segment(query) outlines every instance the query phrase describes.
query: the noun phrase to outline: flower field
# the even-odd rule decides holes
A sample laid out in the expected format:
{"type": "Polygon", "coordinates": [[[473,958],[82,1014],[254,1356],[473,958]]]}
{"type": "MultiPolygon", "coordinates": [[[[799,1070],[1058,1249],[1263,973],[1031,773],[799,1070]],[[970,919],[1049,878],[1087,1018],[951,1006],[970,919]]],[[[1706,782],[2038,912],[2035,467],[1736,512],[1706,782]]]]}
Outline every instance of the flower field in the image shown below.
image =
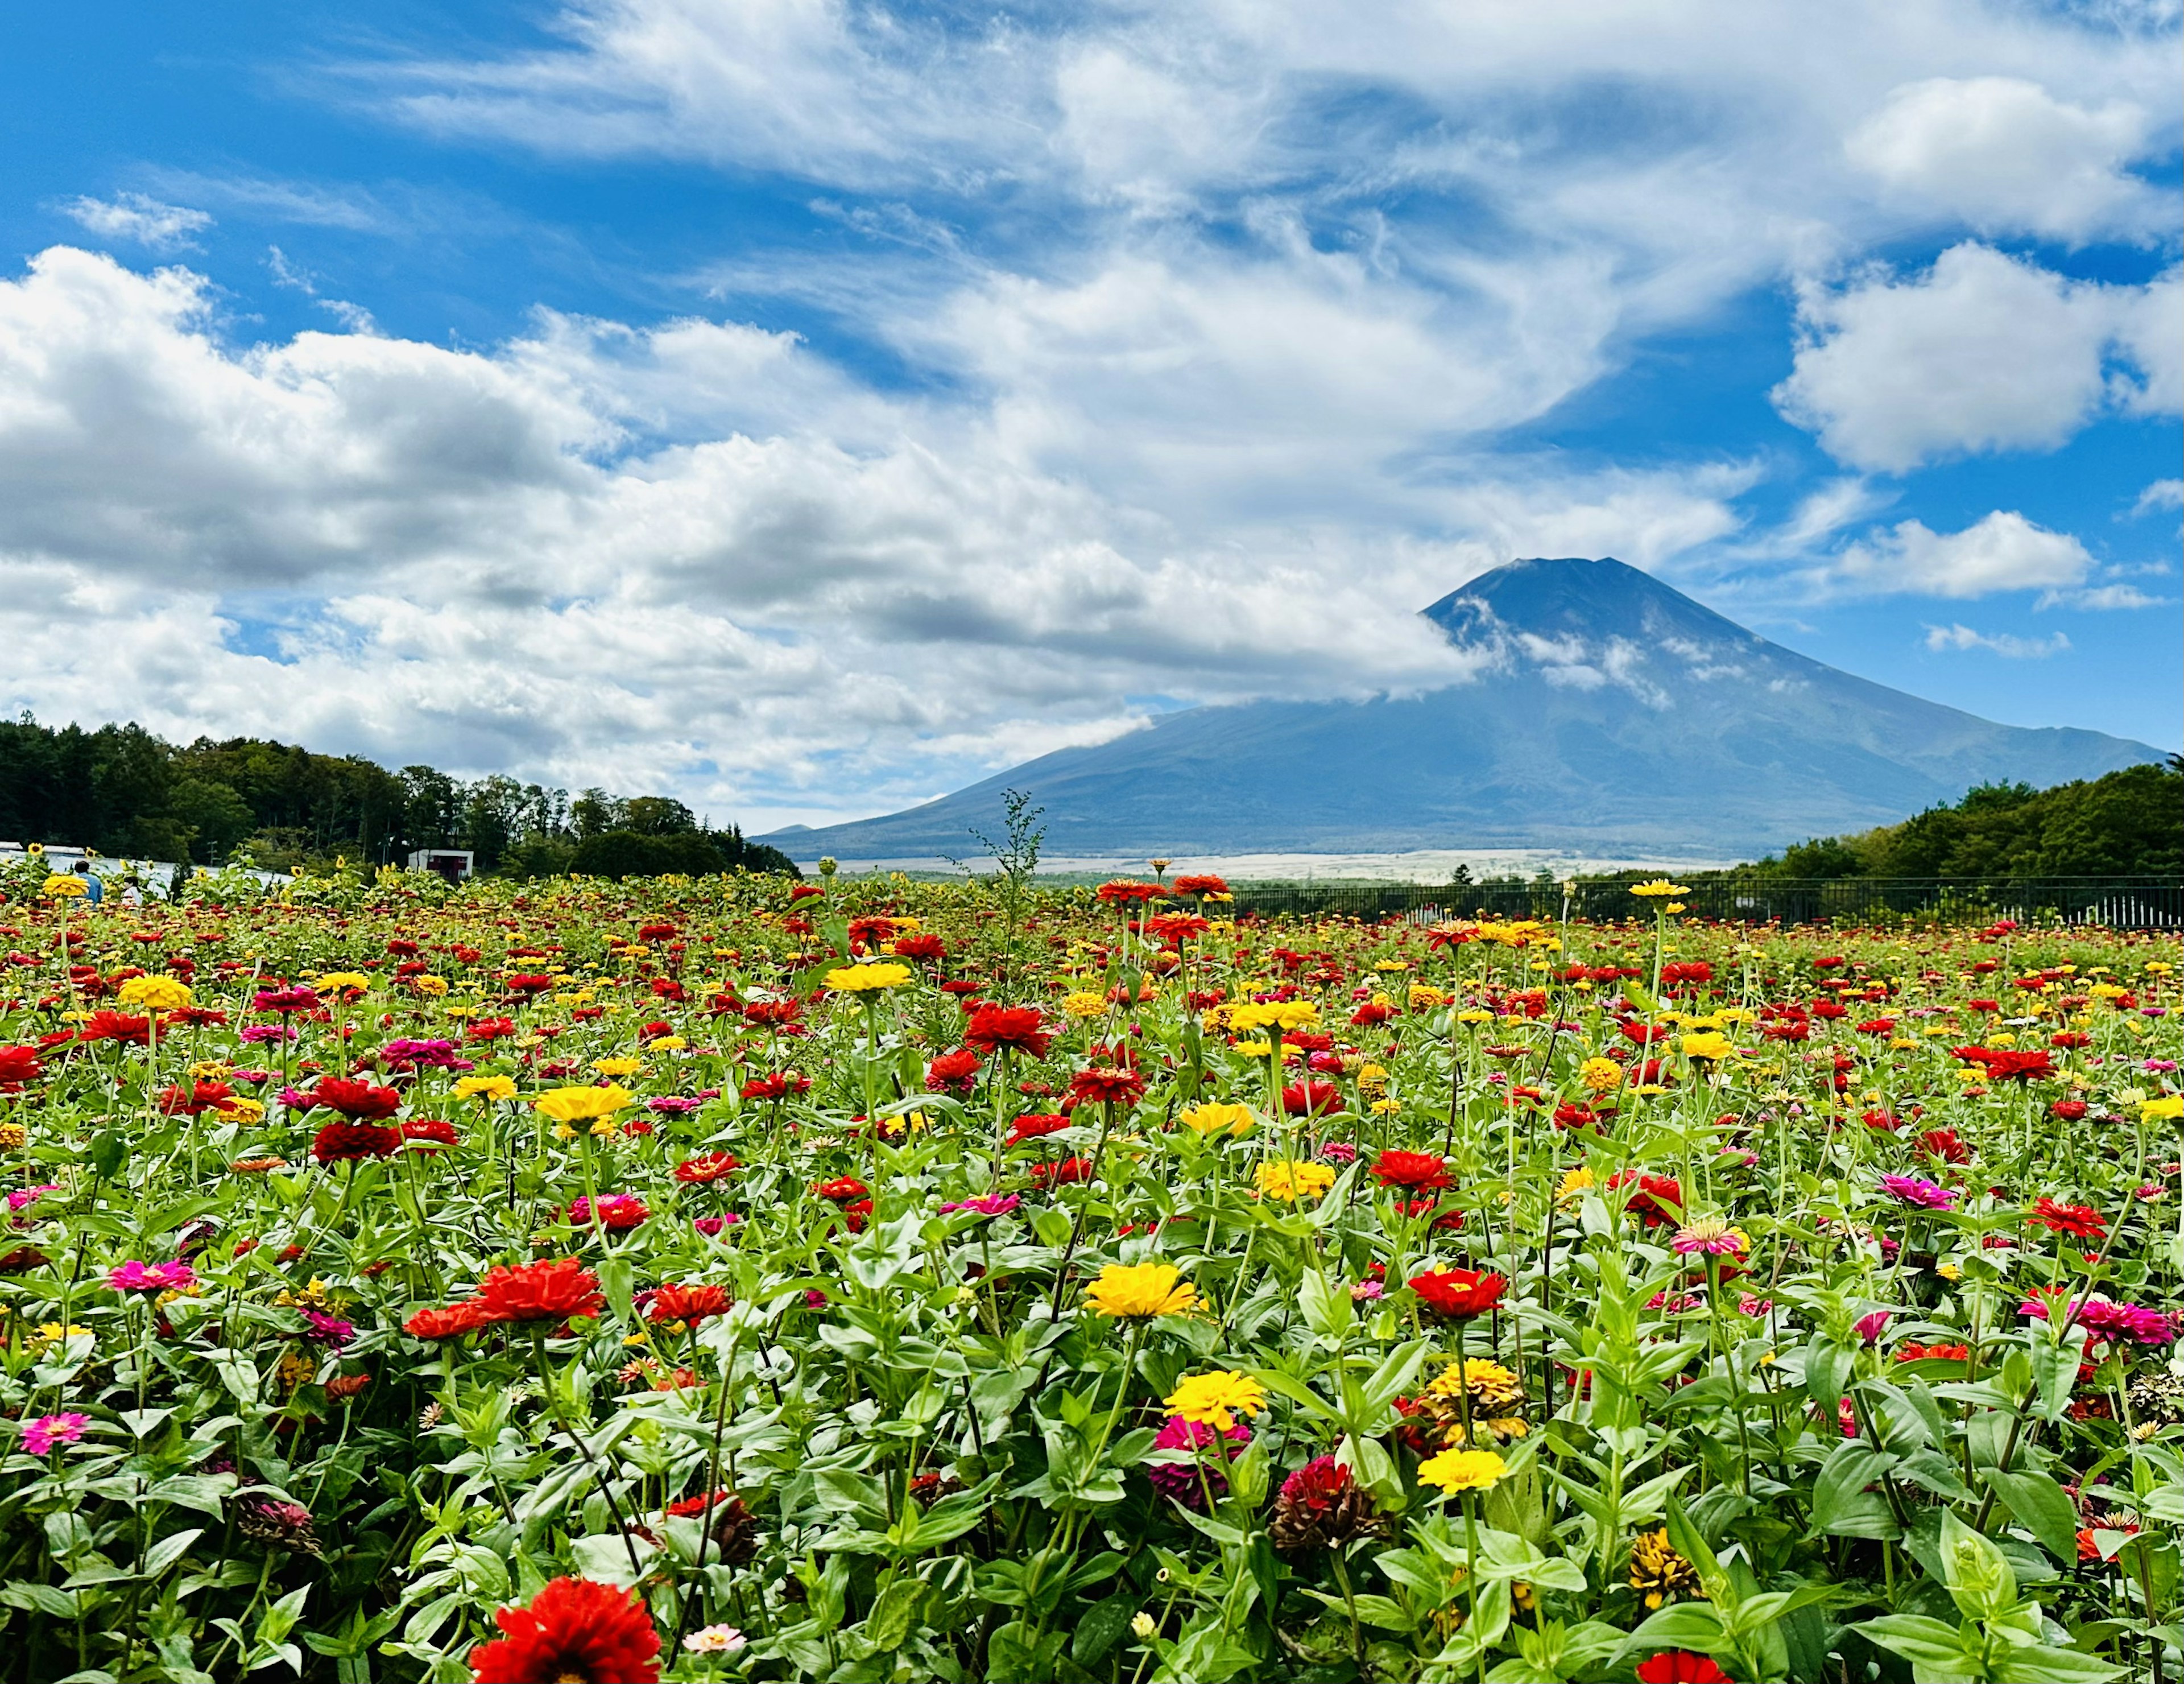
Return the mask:
{"type": "Polygon", "coordinates": [[[445,887],[398,873],[304,881],[284,896],[90,907],[32,873],[0,904],[0,1143],[8,1163],[0,1677],[14,1680],[906,1680],[2084,1681],[2176,1676],[2184,1472],[2178,990],[2174,939],[2082,929],[1759,930],[1687,923],[1664,882],[1635,923],[1238,923],[1205,877],[1039,895],[989,886],[758,877],[445,887]]]}

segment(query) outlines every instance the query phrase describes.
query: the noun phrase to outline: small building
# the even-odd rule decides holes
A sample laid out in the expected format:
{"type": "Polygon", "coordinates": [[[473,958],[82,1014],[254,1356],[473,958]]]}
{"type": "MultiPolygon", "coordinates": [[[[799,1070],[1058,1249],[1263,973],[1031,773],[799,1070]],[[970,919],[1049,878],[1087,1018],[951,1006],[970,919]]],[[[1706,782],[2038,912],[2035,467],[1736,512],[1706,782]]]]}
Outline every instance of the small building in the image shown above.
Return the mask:
{"type": "Polygon", "coordinates": [[[430,871],[440,875],[451,884],[466,881],[474,874],[474,853],[470,850],[443,849],[424,849],[413,851],[408,856],[409,869],[430,871]]]}

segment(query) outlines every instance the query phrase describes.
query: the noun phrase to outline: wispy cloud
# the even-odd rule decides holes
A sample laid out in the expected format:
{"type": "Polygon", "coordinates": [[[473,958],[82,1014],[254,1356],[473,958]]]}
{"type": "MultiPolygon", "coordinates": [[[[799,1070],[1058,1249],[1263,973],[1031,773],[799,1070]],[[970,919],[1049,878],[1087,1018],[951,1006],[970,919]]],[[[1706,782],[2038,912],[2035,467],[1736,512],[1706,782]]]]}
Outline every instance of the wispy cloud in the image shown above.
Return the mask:
{"type": "Polygon", "coordinates": [[[1948,626],[1928,626],[1924,645],[1931,651],[1986,650],[2010,659],[2044,659],[2069,650],[2072,647],[2066,635],[2059,632],[2046,638],[2030,639],[2005,633],[1982,633],[1958,622],[1948,626]]]}
{"type": "Polygon", "coordinates": [[[195,248],[193,236],[212,226],[213,217],[203,210],[169,204],[135,192],[122,192],[109,201],[81,195],[62,206],[67,215],[87,230],[103,239],[130,242],[161,254],[195,248]]]}

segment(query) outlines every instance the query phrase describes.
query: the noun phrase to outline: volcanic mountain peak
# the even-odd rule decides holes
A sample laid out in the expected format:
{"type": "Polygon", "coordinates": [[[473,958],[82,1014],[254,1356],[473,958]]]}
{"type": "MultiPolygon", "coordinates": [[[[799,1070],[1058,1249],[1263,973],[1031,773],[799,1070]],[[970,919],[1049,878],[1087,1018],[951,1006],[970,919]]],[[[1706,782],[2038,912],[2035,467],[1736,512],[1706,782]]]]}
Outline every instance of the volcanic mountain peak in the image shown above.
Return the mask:
{"type": "Polygon", "coordinates": [[[1796,839],[1892,822],[1985,781],[2022,779],[2045,786],[2162,757],[2151,747],[2081,730],[2008,728],[1847,674],[1767,641],[1641,572],[1612,559],[1519,560],[1480,576],[1423,611],[1457,644],[1484,655],[1468,680],[1423,695],[1357,702],[1268,701],[1183,710],[1101,745],[1055,752],[902,814],[772,838],[798,858],[900,859],[961,853],[970,828],[991,828],[1006,789],[1027,789],[1046,809],[1050,851],[1069,856],[1550,847],[1695,856],[1756,853],[1796,839]]]}

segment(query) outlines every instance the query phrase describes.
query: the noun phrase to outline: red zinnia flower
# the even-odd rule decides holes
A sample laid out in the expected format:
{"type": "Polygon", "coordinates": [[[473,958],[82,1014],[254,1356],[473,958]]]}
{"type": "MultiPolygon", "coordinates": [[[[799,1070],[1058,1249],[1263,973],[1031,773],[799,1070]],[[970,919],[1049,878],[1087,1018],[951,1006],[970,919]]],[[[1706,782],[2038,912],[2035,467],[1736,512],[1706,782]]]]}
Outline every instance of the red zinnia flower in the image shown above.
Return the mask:
{"type": "Polygon", "coordinates": [[[680,1162],[672,1172],[675,1179],[688,1184],[705,1184],[722,1179],[740,1167],[739,1160],[729,1152],[716,1151],[680,1162]]]}
{"type": "Polygon", "coordinates": [[[654,1292],[645,1313],[653,1322],[682,1321],[695,1324],[708,1317],[725,1313],[731,1306],[727,1291],[717,1285],[683,1285],[667,1281],[654,1292]]]}
{"type": "Polygon", "coordinates": [[[511,1018],[503,1017],[474,1020],[465,1031],[469,1039],[482,1041],[489,1041],[515,1034],[515,1025],[511,1018]]]}
{"type": "Polygon", "coordinates": [[[1970,1152],[1953,1129],[1936,1129],[1925,1131],[1919,1136],[1916,1143],[1920,1151],[1936,1159],[1950,1163],[1964,1163],[1970,1161],[1970,1152]]]}
{"type": "Polygon", "coordinates": [[[399,1129],[368,1123],[342,1122],[326,1124],[316,1135],[312,1149],[315,1158],[322,1164],[387,1157],[398,1149],[403,1137],[399,1129]]]}
{"type": "Polygon", "coordinates": [[[922,960],[939,961],[946,957],[947,947],[944,939],[935,934],[921,933],[899,937],[891,945],[895,956],[922,960]]]}
{"type": "Polygon", "coordinates": [[[495,1319],[487,1313],[483,1304],[475,1298],[457,1302],[444,1308],[429,1308],[417,1311],[404,1324],[404,1331],[415,1338],[435,1341],[454,1337],[490,1324],[495,1319]]]}
{"type": "Polygon", "coordinates": [[[368,1081],[330,1077],[322,1079],[307,1093],[312,1105],[339,1112],[352,1121],[383,1118],[393,1116],[400,1106],[400,1093],[390,1087],[377,1086],[368,1081]]]}
{"type": "Polygon", "coordinates": [[[1017,1117],[1013,1122],[1004,1142],[1004,1146],[1011,1146],[1025,1140],[1039,1138],[1060,1132],[1072,1126],[1072,1119],[1065,1115],[1027,1113],[1017,1117]]]}
{"type": "Polygon", "coordinates": [[[1034,1006],[1006,1006],[983,1001],[973,1008],[963,1034],[967,1043],[990,1052],[1006,1051],[1020,1051],[1037,1059],[1046,1057],[1056,1034],[1034,1006]]]}
{"type": "Polygon", "coordinates": [[[2063,1100],[2053,1102],[2049,1107],[2050,1113],[2061,1120],[2070,1124],[2081,1120],[2088,1113],[2089,1107],[2085,1101],[2075,1100],[2063,1100]]]}
{"type": "Polygon", "coordinates": [[[1467,1319],[1485,1313],[1500,1301],[1507,1286],[1507,1279],[1499,1274],[1484,1274],[1467,1269],[1429,1272],[1412,1277],[1407,1284],[1434,1313],[1451,1319],[1467,1319]]]}
{"type": "Polygon", "coordinates": [[[473,1648],[469,1659],[476,1684],[658,1684],[660,1642],[649,1614],[637,1594],[584,1578],[554,1579],[542,1589],[527,1609],[505,1608],[496,1612],[495,1621],[505,1636],[473,1648]]]}
{"type": "Polygon", "coordinates": [[[1058,1162],[1044,1162],[1033,1165],[1029,1172],[1032,1180],[1039,1186],[1047,1187],[1090,1181],[1094,1178],[1095,1167],[1091,1160],[1080,1156],[1073,1156],[1058,1162]]]}
{"type": "Polygon", "coordinates": [[[1611,1177],[1607,1185],[1610,1191],[1635,1183],[1640,1190],[1628,1199],[1627,1209],[1641,1214],[1648,1226],[1681,1222],[1684,1196],[1679,1179],[1625,1171],[1611,1177]]]}
{"type": "Polygon", "coordinates": [[[968,1094],[974,1089],[981,1066],[978,1053],[967,1046],[940,1054],[928,1063],[925,1085],[932,1092],[968,1094]]]}
{"type": "Polygon", "coordinates": [[[1635,1675],[1645,1684],[1734,1684],[1710,1657],[1680,1650],[1669,1650],[1656,1654],[1639,1665],[1635,1675]]]}
{"type": "Polygon", "coordinates": [[[139,1046],[148,1046],[151,1027],[150,1018],[102,1010],[93,1013],[76,1031],[77,1039],[85,1041],[111,1040],[139,1046]]]}
{"type": "Polygon", "coordinates": [[[1282,1096],[1284,1108],[1286,1114],[1323,1117],[1341,1110],[1345,1103],[1340,1090],[1334,1084],[1323,1081],[1306,1080],[1284,1088],[1282,1096]]]}
{"type": "Polygon", "coordinates": [[[451,1124],[443,1119],[421,1118],[401,1124],[399,1131],[404,1140],[428,1142],[433,1146],[454,1147],[459,1142],[458,1132],[451,1124]]]}
{"type": "Polygon", "coordinates": [[[1142,1077],[1132,1070],[1112,1068],[1095,1068],[1078,1072],[1071,1080],[1070,1096],[1075,1103],[1136,1104],[1144,1096],[1145,1085],[1142,1077]]]}
{"type": "Polygon", "coordinates": [[[1208,873],[1179,875],[1174,881],[1174,892],[1182,895],[1200,896],[1210,895],[1224,895],[1229,892],[1225,879],[1217,875],[1208,873]]]}
{"type": "Polygon", "coordinates": [[[1405,1188],[1418,1193],[1447,1188],[1451,1184],[1444,1159],[1436,1154],[1397,1150],[1383,1151],[1373,1163],[1372,1174],[1383,1186],[1405,1188]]]}
{"type": "Polygon", "coordinates": [[[598,1278],[577,1258],[565,1258],[493,1269],[480,1285],[475,1299],[485,1319],[498,1322],[560,1322],[576,1316],[596,1316],[605,1304],[598,1278]]]}
{"type": "Polygon", "coordinates": [[[25,1046],[0,1047],[0,1083],[20,1084],[36,1079],[42,1070],[36,1048],[25,1046]]]}
{"type": "Polygon", "coordinates": [[[2036,1202],[2031,1220],[2055,1232],[2081,1238],[2098,1239],[2106,1237],[2105,1224],[2095,1207],[2085,1205],[2064,1205],[2044,1196],[2036,1202]]]}
{"type": "Polygon", "coordinates": [[[852,1176],[842,1176],[828,1181],[815,1185],[813,1191],[818,1196],[838,1203],[846,1203],[869,1197],[869,1188],[858,1179],[852,1176]]]}

